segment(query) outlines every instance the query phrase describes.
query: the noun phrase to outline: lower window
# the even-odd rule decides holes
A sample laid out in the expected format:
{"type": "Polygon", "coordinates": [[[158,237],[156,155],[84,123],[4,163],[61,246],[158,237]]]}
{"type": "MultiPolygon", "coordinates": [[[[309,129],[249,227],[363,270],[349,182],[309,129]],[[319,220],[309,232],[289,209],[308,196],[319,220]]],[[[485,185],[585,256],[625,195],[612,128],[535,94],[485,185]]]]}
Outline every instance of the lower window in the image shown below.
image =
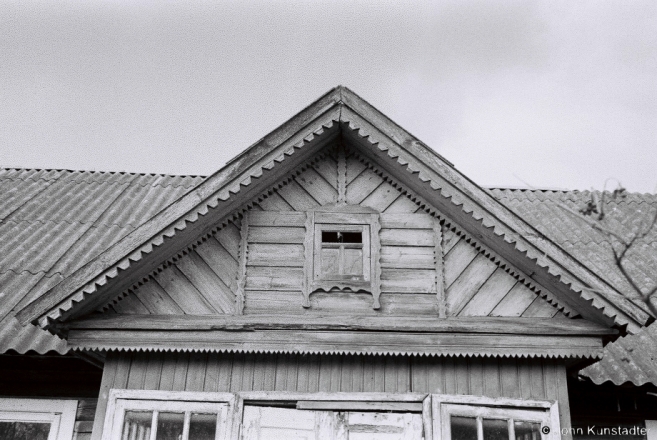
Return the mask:
{"type": "Polygon", "coordinates": [[[431,395],[416,393],[397,394],[377,393],[302,393],[280,392],[204,393],[125,390],[112,390],[108,404],[103,439],[160,440],[221,440],[234,439],[251,440],[304,439],[363,440],[368,439],[391,440],[399,439],[490,440],[550,440],[560,438],[557,402],[499,399],[471,396],[431,395]]]}
{"type": "Polygon", "coordinates": [[[0,398],[0,439],[7,440],[72,440],[77,406],[77,400],[18,399],[8,398],[0,398]]]}

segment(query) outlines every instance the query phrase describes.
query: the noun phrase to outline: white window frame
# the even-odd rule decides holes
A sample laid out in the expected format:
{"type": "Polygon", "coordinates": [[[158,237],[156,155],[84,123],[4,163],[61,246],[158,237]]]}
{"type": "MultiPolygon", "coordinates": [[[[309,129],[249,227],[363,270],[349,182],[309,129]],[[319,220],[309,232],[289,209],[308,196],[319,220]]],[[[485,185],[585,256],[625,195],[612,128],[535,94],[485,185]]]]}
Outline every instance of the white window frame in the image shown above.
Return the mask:
{"type": "Polygon", "coordinates": [[[432,394],[433,435],[436,440],[450,440],[451,428],[448,418],[451,414],[470,417],[503,418],[509,417],[527,421],[541,423],[541,427],[548,426],[550,430],[549,434],[541,433],[541,440],[556,440],[561,439],[561,433],[557,401],[547,401],[501,398],[494,398],[479,396],[432,394]]]}
{"type": "Polygon", "coordinates": [[[366,392],[359,393],[339,392],[302,393],[278,391],[253,391],[251,392],[238,392],[240,404],[234,418],[239,421],[241,427],[244,406],[256,401],[261,407],[264,402],[296,402],[296,409],[343,411],[375,411],[416,412],[421,413],[423,426],[425,434],[424,440],[432,440],[431,431],[432,427],[431,420],[431,396],[426,393],[388,393],[366,392]]]}
{"type": "Polygon", "coordinates": [[[497,418],[516,418],[520,420],[537,421],[550,427],[550,433],[541,435],[541,440],[556,440],[561,438],[561,433],[557,401],[547,401],[484,397],[478,396],[417,393],[356,393],[334,392],[305,393],[277,391],[254,391],[230,393],[172,391],[154,391],[111,389],[109,395],[102,440],[120,439],[123,426],[123,415],[126,410],[148,410],[177,408],[192,402],[199,404],[216,403],[225,405],[217,424],[222,426],[220,438],[224,440],[239,439],[245,405],[254,404],[265,407],[269,401],[274,405],[286,402],[303,410],[409,412],[421,413],[425,436],[425,440],[448,440],[450,432],[441,422],[451,414],[497,418]]]}
{"type": "MultiPolygon", "coordinates": [[[[125,412],[132,410],[167,411],[188,411],[217,409],[218,413],[217,427],[221,426],[217,438],[221,440],[229,440],[233,438],[232,434],[235,428],[235,420],[233,415],[237,406],[239,406],[238,397],[232,393],[199,392],[146,390],[134,390],[112,389],[109,394],[102,438],[103,440],[120,439],[122,434],[125,412]]],[[[187,415],[185,421],[186,426],[190,426],[187,415]]]]}
{"type": "Polygon", "coordinates": [[[5,422],[28,422],[42,423],[46,422],[50,423],[50,428],[48,440],[72,440],[78,403],[78,400],[40,399],[4,398],[0,398],[0,421],[5,422]]]}

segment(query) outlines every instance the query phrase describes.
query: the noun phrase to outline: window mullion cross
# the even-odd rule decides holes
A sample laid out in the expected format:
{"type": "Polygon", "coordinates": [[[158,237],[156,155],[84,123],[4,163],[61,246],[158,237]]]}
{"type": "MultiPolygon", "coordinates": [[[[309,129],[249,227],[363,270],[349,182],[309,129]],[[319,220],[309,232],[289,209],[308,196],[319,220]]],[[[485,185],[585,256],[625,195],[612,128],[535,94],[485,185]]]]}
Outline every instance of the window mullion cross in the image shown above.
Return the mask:
{"type": "Polygon", "coordinates": [[[155,411],[153,411],[151,426],[151,430],[149,440],[156,440],[157,435],[157,431],[158,417],[159,413],[156,409],[155,411]]]}

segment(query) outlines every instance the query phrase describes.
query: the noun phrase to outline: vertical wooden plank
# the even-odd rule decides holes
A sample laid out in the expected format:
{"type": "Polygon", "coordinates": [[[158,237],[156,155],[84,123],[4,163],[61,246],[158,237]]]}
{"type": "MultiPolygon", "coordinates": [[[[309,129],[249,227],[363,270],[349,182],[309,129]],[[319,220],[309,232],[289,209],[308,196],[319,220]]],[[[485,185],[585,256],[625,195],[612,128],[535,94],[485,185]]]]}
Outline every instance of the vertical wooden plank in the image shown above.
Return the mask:
{"type": "Polygon", "coordinates": [[[423,356],[415,356],[410,359],[411,379],[411,392],[427,392],[428,388],[427,365],[427,357],[423,356]]]}
{"type": "Polygon", "coordinates": [[[185,387],[188,370],[190,353],[183,352],[181,353],[176,353],[172,387],[172,391],[184,391],[185,387]]]}
{"type": "Polygon", "coordinates": [[[436,290],[438,309],[438,315],[441,319],[446,317],[445,286],[444,279],[444,267],[442,241],[442,227],[438,219],[434,217],[434,252],[435,274],[436,290]]]}
{"type": "Polygon", "coordinates": [[[206,367],[205,378],[204,382],[203,391],[208,392],[218,392],[219,373],[218,362],[219,353],[208,353],[206,361],[206,367]]]}
{"type": "Polygon", "coordinates": [[[275,383],[276,374],[277,368],[277,361],[276,363],[277,356],[274,354],[267,354],[266,357],[265,378],[263,387],[263,390],[268,391],[272,391],[276,390],[275,383]]]}
{"type": "Polygon", "coordinates": [[[484,395],[483,370],[482,359],[478,357],[474,357],[469,359],[468,371],[469,379],[469,394],[473,395],[482,396],[484,395]]]}
{"type": "Polygon", "coordinates": [[[206,367],[208,360],[207,354],[199,352],[190,353],[188,369],[185,386],[185,391],[203,391],[206,373],[206,367]]]}
{"type": "Polygon", "coordinates": [[[363,356],[363,366],[362,364],[363,372],[363,392],[375,392],[376,388],[375,387],[374,357],[370,355],[363,356]]]}
{"type": "Polygon", "coordinates": [[[147,367],[148,363],[148,357],[149,353],[138,352],[133,354],[132,359],[129,376],[126,387],[128,389],[143,389],[145,380],[147,367]]]}
{"type": "Polygon", "coordinates": [[[454,369],[456,377],[456,394],[470,394],[469,383],[469,377],[468,362],[466,358],[460,357],[456,357],[454,364],[454,369]]]}
{"type": "Polygon", "coordinates": [[[103,372],[94,419],[91,437],[92,440],[101,440],[103,425],[104,427],[105,413],[107,408],[109,392],[114,386],[115,379],[119,365],[119,357],[117,352],[109,352],[107,355],[103,370],[103,372]]]}
{"type": "Polygon", "coordinates": [[[530,379],[530,394],[531,398],[538,399],[545,399],[546,391],[544,386],[543,369],[541,363],[542,359],[532,359],[532,361],[529,369],[530,379]]]}
{"type": "Polygon", "coordinates": [[[455,363],[455,358],[452,356],[445,358],[443,362],[444,373],[445,381],[445,387],[444,389],[446,394],[456,394],[457,392],[456,381],[457,383],[457,375],[455,363]]]}
{"type": "Polygon", "coordinates": [[[237,392],[241,391],[245,359],[244,361],[245,353],[233,353],[232,356],[233,359],[231,372],[230,377],[230,392],[237,392]]]}
{"type": "Polygon", "coordinates": [[[296,391],[298,383],[298,355],[293,354],[289,354],[286,358],[288,363],[287,370],[286,387],[285,391],[296,391]]]}
{"type": "MultiPolygon", "coordinates": [[[[566,368],[562,361],[559,361],[556,372],[557,380],[558,400],[559,404],[558,406],[561,428],[569,428],[571,427],[570,410],[568,392],[566,368]]],[[[567,429],[567,433],[562,436],[563,440],[572,440],[572,433],[567,429]]]]}
{"type": "Polygon", "coordinates": [[[240,391],[253,391],[254,374],[256,358],[256,354],[252,353],[245,353],[243,359],[243,371],[241,384],[240,391]]]}
{"type": "Polygon", "coordinates": [[[245,212],[241,222],[239,253],[239,267],[236,296],[236,304],[235,308],[236,314],[241,315],[244,311],[246,276],[246,271],[248,247],[248,230],[249,226],[248,219],[248,212],[245,212]]]}
{"type": "Polygon", "coordinates": [[[176,359],[175,353],[163,353],[161,373],[159,388],[157,389],[164,390],[173,390],[174,374],[175,373],[176,359]]]}
{"type": "Polygon", "coordinates": [[[397,366],[397,388],[398,392],[406,393],[411,391],[411,382],[410,357],[406,356],[397,356],[396,362],[397,366]]]}
{"type": "Polygon", "coordinates": [[[277,391],[285,391],[287,388],[287,372],[288,364],[287,359],[288,355],[281,353],[276,354],[276,365],[275,384],[274,389],[277,391]]]}
{"type": "Polygon", "coordinates": [[[144,381],[144,385],[143,389],[148,390],[157,390],[159,386],[162,368],[162,364],[163,354],[160,352],[148,352],[148,364],[146,370],[146,376],[144,381]]]}
{"type": "Polygon", "coordinates": [[[501,384],[501,390],[502,396],[516,398],[520,397],[520,393],[518,373],[517,358],[504,358],[499,360],[499,365],[501,384]]]}
{"type": "Polygon", "coordinates": [[[229,392],[231,388],[232,379],[233,371],[233,365],[235,354],[231,353],[220,353],[218,356],[217,366],[218,374],[217,391],[222,392],[229,392]]]}
{"type": "Polygon", "coordinates": [[[319,358],[320,367],[319,370],[319,392],[325,392],[330,391],[331,387],[331,376],[330,361],[331,357],[328,355],[324,355],[319,358]]]}
{"type": "Polygon", "coordinates": [[[489,357],[483,364],[483,395],[491,397],[502,397],[503,395],[501,390],[499,364],[499,358],[489,357]]]}
{"type": "Polygon", "coordinates": [[[308,356],[307,354],[297,354],[297,378],[296,391],[303,392],[308,392],[309,384],[308,356]]]}
{"type": "Polygon", "coordinates": [[[375,392],[385,392],[385,367],[384,356],[378,355],[373,358],[374,366],[374,380],[375,392]]]}
{"type": "Polygon", "coordinates": [[[531,396],[531,386],[530,367],[528,359],[518,359],[518,377],[519,381],[520,397],[528,400],[531,396]]]}
{"type": "Polygon", "coordinates": [[[261,391],[266,390],[264,385],[265,383],[265,379],[267,359],[268,358],[267,354],[255,354],[254,357],[255,357],[253,374],[253,378],[252,389],[255,391],[261,391]]]}
{"type": "Polygon", "coordinates": [[[330,387],[329,391],[334,392],[338,392],[343,390],[341,379],[341,371],[343,367],[342,362],[342,357],[338,355],[330,355],[330,359],[328,364],[330,371],[330,387]]]}

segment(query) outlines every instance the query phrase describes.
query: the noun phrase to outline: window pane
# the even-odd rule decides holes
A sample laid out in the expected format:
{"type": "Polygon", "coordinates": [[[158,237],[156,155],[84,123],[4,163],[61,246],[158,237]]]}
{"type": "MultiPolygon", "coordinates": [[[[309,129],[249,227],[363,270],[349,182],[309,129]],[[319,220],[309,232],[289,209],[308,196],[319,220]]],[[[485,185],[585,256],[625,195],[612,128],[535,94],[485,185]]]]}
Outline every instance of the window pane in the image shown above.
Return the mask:
{"type": "Polygon", "coordinates": [[[123,434],[123,438],[126,438],[138,440],[148,440],[150,436],[152,417],[152,411],[126,411],[124,421],[123,434]]]}
{"type": "Polygon", "coordinates": [[[362,243],[362,232],[351,232],[329,231],[322,231],[322,243],[362,243]]]}
{"type": "Polygon", "coordinates": [[[522,421],[515,421],[514,426],[516,440],[541,440],[541,435],[540,430],[541,424],[537,423],[522,421]]]}
{"type": "Polygon", "coordinates": [[[473,417],[450,416],[451,430],[451,440],[477,440],[477,432],[476,419],[473,417]]]}
{"type": "Polygon", "coordinates": [[[7,440],[47,440],[50,429],[50,423],[24,422],[0,422],[0,439],[7,440]]]}
{"type": "Polygon", "coordinates": [[[339,254],[340,250],[337,248],[323,248],[321,256],[321,272],[322,276],[331,275],[335,275],[339,273],[339,254]]]}
{"type": "Polygon", "coordinates": [[[344,275],[363,275],[363,260],[362,249],[354,249],[344,248],[344,275]]]}
{"type": "Polygon", "coordinates": [[[171,413],[165,412],[158,414],[157,433],[157,440],[180,440],[182,437],[184,421],[184,413],[171,413]]]}
{"type": "Polygon", "coordinates": [[[509,440],[508,422],[507,420],[491,419],[483,419],[482,423],[483,427],[483,434],[484,440],[509,440]]]}
{"type": "Polygon", "coordinates": [[[217,414],[196,414],[192,413],[190,423],[189,440],[214,440],[215,438],[217,419],[217,414]]]}

